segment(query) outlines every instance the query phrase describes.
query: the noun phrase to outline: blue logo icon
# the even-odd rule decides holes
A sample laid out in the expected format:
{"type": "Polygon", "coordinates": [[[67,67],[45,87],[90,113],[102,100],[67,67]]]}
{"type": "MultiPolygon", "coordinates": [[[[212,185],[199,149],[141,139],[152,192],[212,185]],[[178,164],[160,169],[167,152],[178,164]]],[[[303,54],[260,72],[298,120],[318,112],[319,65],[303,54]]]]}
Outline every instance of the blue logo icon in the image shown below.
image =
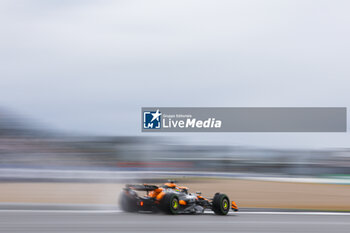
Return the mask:
{"type": "Polygon", "coordinates": [[[160,110],[159,109],[156,111],[144,111],[143,113],[143,117],[144,129],[160,129],[161,127],[161,117],[162,113],[158,111],[160,110]]]}

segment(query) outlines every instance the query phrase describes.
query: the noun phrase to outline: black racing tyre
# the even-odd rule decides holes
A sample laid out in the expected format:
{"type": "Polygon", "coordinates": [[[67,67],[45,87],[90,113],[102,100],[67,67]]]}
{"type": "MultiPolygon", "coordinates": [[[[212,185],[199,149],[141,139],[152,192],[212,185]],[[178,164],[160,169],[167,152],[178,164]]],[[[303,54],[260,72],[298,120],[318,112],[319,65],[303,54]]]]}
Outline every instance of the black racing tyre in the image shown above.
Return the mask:
{"type": "Polygon", "coordinates": [[[126,191],[123,191],[120,197],[119,203],[122,210],[126,212],[136,212],[137,210],[137,199],[126,191]]]}
{"type": "Polygon", "coordinates": [[[179,204],[179,200],[176,194],[172,193],[169,193],[165,194],[160,203],[160,209],[164,212],[168,214],[177,214],[180,206],[179,204]]]}
{"type": "Polygon", "coordinates": [[[212,203],[212,208],[215,213],[215,214],[220,215],[227,215],[230,209],[230,201],[228,197],[224,194],[217,193],[214,197],[212,203]]]}

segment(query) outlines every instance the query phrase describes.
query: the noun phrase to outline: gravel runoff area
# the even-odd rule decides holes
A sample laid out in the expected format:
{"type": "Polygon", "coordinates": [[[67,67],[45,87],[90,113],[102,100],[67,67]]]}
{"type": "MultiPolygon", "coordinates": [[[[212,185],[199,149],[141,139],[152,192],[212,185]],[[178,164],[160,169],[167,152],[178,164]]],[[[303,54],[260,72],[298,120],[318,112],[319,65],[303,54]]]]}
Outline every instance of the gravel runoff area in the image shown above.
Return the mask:
{"type": "MultiPolygon", "coordinates": [[[[191,192],[201,191],[204,196],[211,197],[218,191],[225,193],[241,207],[276,208],[301,209],[334,210],[350,210],[350,185],[295,183],[286,182],[258,181],[234,179],[195,179],[187,180],[179,180],[179,185],[189,187],[191,192]]],[[[84,204],[118,204],[118,195],[122,189],[123,185],[114,183],[55,183],[35,182],[27,183],[15,182],[4,183],[0,183],[0,203],[27,203],[84,204]]]]}

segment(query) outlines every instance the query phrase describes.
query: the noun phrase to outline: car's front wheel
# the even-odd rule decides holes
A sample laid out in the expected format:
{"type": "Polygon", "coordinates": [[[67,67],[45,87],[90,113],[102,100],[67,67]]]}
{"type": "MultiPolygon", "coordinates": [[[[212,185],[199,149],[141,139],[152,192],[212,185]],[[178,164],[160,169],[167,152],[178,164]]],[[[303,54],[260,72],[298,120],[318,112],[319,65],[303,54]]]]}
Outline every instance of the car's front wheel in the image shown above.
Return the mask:
{"type": "Polygon", "coordinates": [[[215,213],[215,214],[220,215],[227,215],[230,209],[230,202],[228,197],[224,194],[216,193],[213,199],[212,206],[212,208],[215,213]]]}

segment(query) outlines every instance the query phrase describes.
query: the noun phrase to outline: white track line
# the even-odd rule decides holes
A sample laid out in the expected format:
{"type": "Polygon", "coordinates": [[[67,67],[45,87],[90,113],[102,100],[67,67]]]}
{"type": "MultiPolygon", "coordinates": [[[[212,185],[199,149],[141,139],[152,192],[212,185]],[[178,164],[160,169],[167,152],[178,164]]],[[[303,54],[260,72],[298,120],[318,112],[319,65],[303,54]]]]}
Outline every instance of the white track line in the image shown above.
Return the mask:
{"type": "Polygon", "coordinates": [[[345,216],[350,216],[350,213],[340,212],[240,212],[236,214],[253,214],[270,215],[328,215],[345,216]]]}
{"type": "MultiPolygon", "coordinates": [[[[123,213],[123,211],[119,210],[0,210],[0,213],[53,213],[60,214],[58,213],[80,214],[92,214],[105,213],[109,214],[118,213],[123,213]]],[[[248,214],[257,215],[319,215],[332,216],[330,215],[337,216],[350,216],[350,213],[342,212],[233,212],[228,213],[231,215],[250,215],[248,214]]],[[[210,211],[205,211],[205,213],[213,213],[210,211]]]]}

